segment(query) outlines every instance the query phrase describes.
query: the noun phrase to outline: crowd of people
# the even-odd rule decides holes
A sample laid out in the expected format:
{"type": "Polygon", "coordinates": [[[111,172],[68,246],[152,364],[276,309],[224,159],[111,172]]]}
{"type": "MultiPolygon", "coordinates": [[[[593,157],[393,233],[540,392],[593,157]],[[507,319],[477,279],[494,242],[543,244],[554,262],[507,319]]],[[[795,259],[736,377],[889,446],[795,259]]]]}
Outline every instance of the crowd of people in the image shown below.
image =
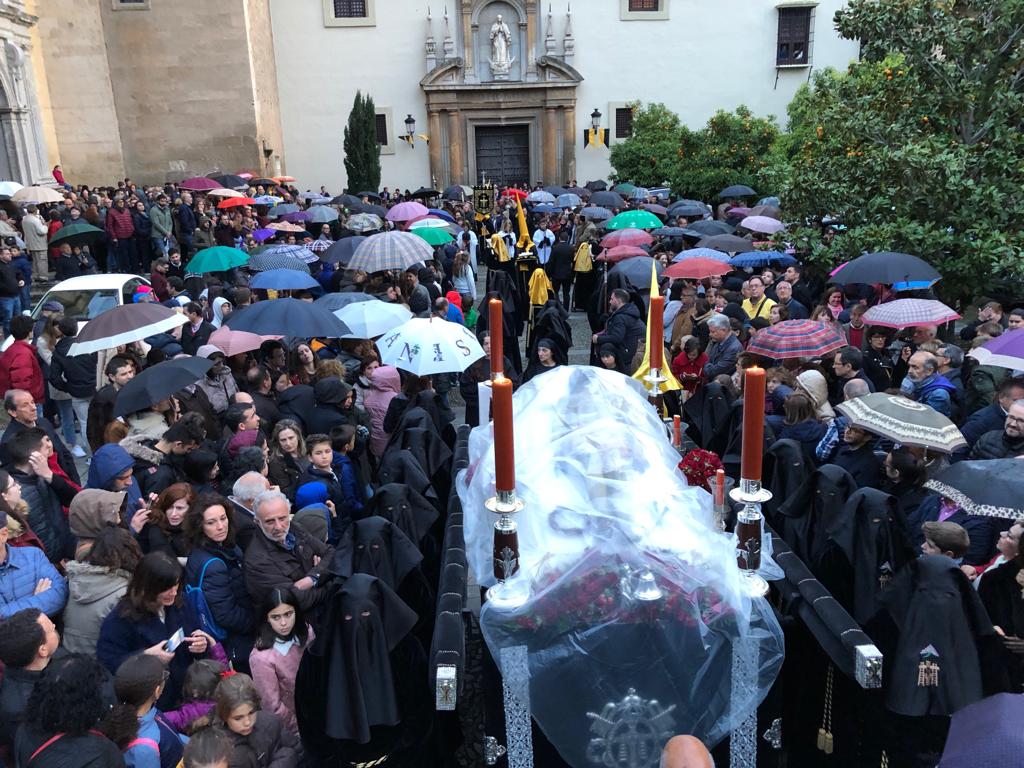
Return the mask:
{"type": "MultiPolygon", "coordinates": [[[[171,185],[144,189],[127,179],[109,188],[65,187],[65,200],[42,213],[36,205],[0,211],[0,307],[11,343],[0,357],[0,386],[10,421],[0,440],[0,758],[6,766],[185,766],[428,765],[435,760],[426,669],[437,581],[439,533],[448,491],[457,404],[464,403],[466,424],[478,424],[477,385],[489,378],[490,334],[503,335],[507,372],[518,387],[567,362],[575,344],[597,366],[632,375],[646,354],[647,283],[603,269],[602,225],[580,205],[546,214],[521,201],[526,191],[505,190],[487,213],[460,199],[438,201],[433,212],[455,236],[428,260],[402,271],[367,274],[317,256],[348,236],[370,234],[365,218],[411,197],[387,192],[347,201],[263,180],[244,191],[252,196],[336,207],[337,221],[273,230],[272,203],[218,208],[215,199],[171,185]],[[267,339],[259,349],[229,356],[210,339],[231,314],[274,295],[250,287],[245,267],[212,274],[188,272],[190,258],[215,244],[257,253],[268,243],[305,245],[318,288],[291,293],[308,301],[326,293],[361,293],[473,329],[486,355],[465,370],[422,377],[382,364],[373,339],[267,339]],[[44,303],[38,320],[25,315],[32,281],[60,279],[94,270],[149,274],[133,299],[174,307],[188,318],[180,329],[99,353],[70,355],[79,323],[57,302],[44,303]],[[140,411],[113,417],[119,391],[148,367],[184,354],[214,363],[196,383],[140,411]],[[81,218],[105,232],[87,245],[48,247],[62,226],[81,218]],[[490,329],[484,304],[490,296],[503,299],[503,327],[490,329]],[[573,312],[585,313],[591,337],[573,338],[573,312]]],[[[964,352],[1024,324],[1024,310],[981,300],[976,321],[959,329],[918,326],[899,331],[864,324],[865,309],[900,295],[883,286],[836,284],[796,263],[783,269],[742,269],[699,280],[661,280],[665,357],[681,386],[666,396],[667,412],[687,415],[693,444],[726,458],[738,424],[726,414],[742,397],[743,370],[756,364],[769,368],[766,413],[769,454],[791,447],[805,475],[830,465],[842,471],[843,501],[859,489],[873,489],[895,498],[903,537],[922,553],[946,559],[975,589],[1001,636],[1014,691],[1024,680],[1021,592],[1004,586],[1019,579],[1021,522],[971,515],[923,483],[951,461],[1024,456],[1024,375],[973,361],[964,352]],[[929,406],[959,425],[968,446],[951,456],[893,444],[847,422],[834,407],[872,392],[888,392],[929,406]],[[788,319],[817,319],[842,335],[847,345],[826,356],[773,361],[746,351],[759,332],[788,319]]],[[[663,217],[671,228],[642,247],[664,267],[699,238],[691,216],[663,217]]],[[[719,207],[714,217],[751,242],[760,236],[739,227],[740,200],[719,207]]],[[[655,205],[655,197],[638,197],[623,208],[655,205]]],[[[384,216],[370,226],[408,228],[384,216]]]]}

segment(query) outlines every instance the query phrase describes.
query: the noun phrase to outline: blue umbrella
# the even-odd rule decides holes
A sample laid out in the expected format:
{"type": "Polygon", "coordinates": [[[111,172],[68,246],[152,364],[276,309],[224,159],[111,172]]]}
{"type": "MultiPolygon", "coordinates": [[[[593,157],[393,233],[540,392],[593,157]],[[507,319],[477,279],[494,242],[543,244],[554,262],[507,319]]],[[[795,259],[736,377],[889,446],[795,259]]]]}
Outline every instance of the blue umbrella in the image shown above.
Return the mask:
{"type": "Polygon", "coordinates": [[[253,202],[257,205],[264,205],[273,206],[282,202],[283,198],[267,195],[255,197],[253,202]]]}
{"type": "Polygon", "coordinates": [[[271,208],[268,213],[268,216],[273,217],[278,217],[287,213],[294,213],[300,210],[297,204],[286,203],[276,205],[271,208]]]}
{"type": "Polygon", "coordinates": [[[558,208],[573,208],[582,204],[582,200],[578,195],[571,193],[567,193],[558,196],[556,201],[558,208]]]}
{"type": "Polygon", "coordinates": [[[336,263],[343,266],[347,266],[359,244],[368,239],[363,236],[353,236],[339,239],[326,250],[321,253],[319,257],[322,262],[327,263],[336,263]]]}
{"type": "Polygon", "coordinates": [[[678,262],[693,258],[706,258],[711,259],[725,263],[730,263],[729,254],[709,248],[695,248],[682,251],[673,258],[672,262],[678,262]]]}
{"type": "Polygon", "coordinates": [[[308,221],[315,223],[329,223],[338,220],[339,214],[337,210],[323,205],[317,205],[307,209],[308,217],[308,221]]]}
{"type": "Polygon", "coordinates": [[[797,264],[798,260],[792,256],[778,251],[750,251],[738,255],[729,260],[729,264],[736,267],[762,267],[772,265],[780,267],[785,267],[797,264]]]}
{"type": "Polygon", "coordinates": [[[661,227],[656,229],[652,230],[651,234],[655,236],[664,237],[683,237],[686,231],[682,228],[676,227],[661,227]]]}
{"type": "Polygon", "coordinates": [[[603,221],[612,218],[613,214],[609,209],[596,206],[588,206],[581,211],[582,215],[586,218],[594,220],[603,221]]]}
{"type": "Polygon", "coordinates": [[[274,269],[257,274],[250,282],[251,288],[281,290],[303,290],[318,287],[319,283],[310,275],[297,270],[284,268],[285,269],[274,269]]]}
{"type": "Polygon", "coordinates": [[[525,200],[529,203],[542,203],[553,204],[556,200],[555,196],[542,190],[538,190],[530,193],[525,200]]]}
{"type": "Polygon", "coordinates": [[[365,293],[351,292],[343,293],[329,293],[322,296],[314,301],[315,305],[320,306],[332,312],[342,308],[352,303],[378,300],[373,296],[365,293]]]}
{"type": "Polygon", "coordinates": [[[440,209],[428,209],[428,214],[437,217],[444,219],[452,223],[456,223],[454,217],[448,212],[444,210],[440,209]]]}
{"type": "Polygon", "coordinates": [[[299,338],[339,338],[347,336],[350,332],[349,327],[326,308],[310,302],[289,298],[280,298],[267,301],[260,301],[231,313],[224,324],[233,330],[240,330],[263,335],[280,335],[284,332],[291,336],[299,338]]]}
{"type": "Polygon", "coordinates": [[[545,203],[537,205],[533,207],[534,212],[547,214],[558,213],[560,209],[554,205],[545,203]]]}

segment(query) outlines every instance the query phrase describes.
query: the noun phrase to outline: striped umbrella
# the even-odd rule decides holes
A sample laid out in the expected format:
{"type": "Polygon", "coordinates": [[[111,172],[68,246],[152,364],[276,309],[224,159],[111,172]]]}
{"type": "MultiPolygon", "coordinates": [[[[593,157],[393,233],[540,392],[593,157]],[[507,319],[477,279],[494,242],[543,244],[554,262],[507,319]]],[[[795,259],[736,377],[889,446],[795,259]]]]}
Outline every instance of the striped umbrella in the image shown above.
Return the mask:
{"type": "Polygon", "coordinates": [[[396,205],[387,211],[386,219],[395,222],[403,222],[418,218],[429,214],[429,209],[421,203],[413,201],[408,201],[396,205]]]}
{"type": "Polygon", "coordinates": [[[612,248],[623,245],[633,246],[650,245],[653,241],[653,237],[649,234],[640,229],[632,228],[628,228],[616,231],[605,236],[601,241],[602,248],[612,248]]]}
{"type": "Polygon", "coordinates": [[[843,402],[835,407],[848,418],[850,424],[887,438],[903,445],[911,445],[929,448],[946,454],[967,445],[960,430],[945,416],[929,406],[899,395],[891,395],[884,393],[872,393],[843,402]]]}
{"type": "Polygon", "coordinates": [[[333,245],[333,241],[319,238],[303,245],[305,248],[318,255],[328,250],[333,245]]]}
{"type": "Polygon", "coordinates": [[[573,208],[582,204],[582,200],[578,195],[571,193],[566,193],[558,196],[556,199],[556,203],[559,208],[573,208]]]}
{"type": "Polygon", "coordinates": [[[705,258],[728,263],[730,259],[729,254],[709,248],[699,248],[683,250],[674,257],[673,262],[678,262],[696,258],[705,258]]]}
{"type": "Polygon", "coordinates": [[[247,267],[254,272],[262,272],[277,269],[292,269],[309,273],[310,271],[307,264],[304,260],[291,256],[276,254],[269,254],[265,252],[251,256],[247,267]]]}
{"type": "Polygon", "coordinates": [[[404,270],[419,263],[433,258],[433,249],[425,240],[414,234],[398,231],[374,234],[358,246],[349,264],[349,269],[359,269],[370,273],[388,270],[404,270]]]}
{"type": "Polygon", "coordinates": [[[959,314],[938,300],[914,299],[898,299],[869,308],[863,318],[866,324],[900,329],[912,326],[940,325],[960,318],[959,314]]]}
{"type": "Polygon", "coordinates": [[[187,316],[162,305],[151,303],[121,305],[106,311],[89,321],[77,336],[67,352],[71,356],[94,353],[144,339],[150,336],[169,331],[188,322],[187,316]]]}
{"type": "Polygon", "coordinates": [[[831,326],[821,322],[806,320],[788,320],[758,331],[750,342],[747,351],[775,360],[795,358],[805,358],[818,357],[846,346],[848,342],[831,326]]]}

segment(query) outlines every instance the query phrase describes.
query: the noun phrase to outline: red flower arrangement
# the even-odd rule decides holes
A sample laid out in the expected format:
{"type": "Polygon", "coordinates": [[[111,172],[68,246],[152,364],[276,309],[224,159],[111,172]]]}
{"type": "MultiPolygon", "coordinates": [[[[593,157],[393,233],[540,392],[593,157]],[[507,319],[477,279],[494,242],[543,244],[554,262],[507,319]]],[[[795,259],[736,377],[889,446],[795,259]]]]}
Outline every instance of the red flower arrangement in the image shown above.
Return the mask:
{"type": "Polygon", "coordinates": [[[699,486],[712,493],[710,480],[715,476],[718,469],[723,468],[723,464],[716,453],[702,449],[693,449],[687,453],[679,463],[678,467],[682,472],[691,486],[699,486]]]}

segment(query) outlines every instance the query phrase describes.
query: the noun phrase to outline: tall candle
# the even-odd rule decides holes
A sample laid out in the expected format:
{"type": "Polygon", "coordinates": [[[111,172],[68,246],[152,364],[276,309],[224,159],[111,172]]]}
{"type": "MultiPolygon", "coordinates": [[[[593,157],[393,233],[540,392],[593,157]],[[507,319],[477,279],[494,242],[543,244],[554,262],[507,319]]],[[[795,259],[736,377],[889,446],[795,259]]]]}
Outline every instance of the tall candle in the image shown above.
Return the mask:
{"type": "Polygon", "coordinates": [[[492,404],[494,431],[496,488],[498,492],[515,490],[515,467],[512,410],[512,380],[502,377],[492,381],[492,404]]]}
{"type": "Polygon", "coordinates": [[[766,371],[756,365],[746,369],[744,377],[743,398],[743,421],[742,432],[741,479],[754,480],[761,480],[766,388],[766,371]]]}
{"type": "Polygon", "coordinates": [[[490,335],[490,367],[492,379],[503,374],[503,306],[500,299],[492,299],[488,305],[489,319],[488,327],[490,335]]]}
{"type": "Polygon", "coordinates": [[[681,446],[681,416],[677,414],[673,416],[673,428],[672,445],[677,448],[681,446]]]}
{"type": "Polygon", "coordinates": [[[664,296],[652,296],[650,300],[650,332],[649,336],[650,342],[650,368],[655,369],[661,369],[663,365],[664,339],[664,296]]]}
{"type": "Polygon", "coordinates": [[[725,496],[726,474],[724,469],[717,469],[716,472],[713,493],[713,504],[717,507],[724,507],[725,501],[725,496]]]}

